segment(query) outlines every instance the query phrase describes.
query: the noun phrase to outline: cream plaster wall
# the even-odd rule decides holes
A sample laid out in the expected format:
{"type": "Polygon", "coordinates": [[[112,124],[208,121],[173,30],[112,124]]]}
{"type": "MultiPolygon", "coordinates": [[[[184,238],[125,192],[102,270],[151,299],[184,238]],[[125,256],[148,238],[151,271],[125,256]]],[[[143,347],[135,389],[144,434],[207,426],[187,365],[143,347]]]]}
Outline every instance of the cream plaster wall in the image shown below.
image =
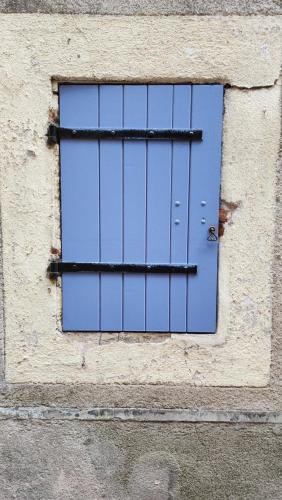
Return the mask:
{"type": "Polygon", "coordinates": [[[2,37],[0,66],[1,84],[0,92],[2,133],[0,137],[5,310],[5,349],[6,376],[8,382],[78,382],[138,384],[183,383],[197,385],[264,386],[269,381],[271,342],[271,266],[274,228],[274,191],[280,127],[279,108],[279,81],[281,26],[277,18],[207,17],[110,17],[27,15],[0,15],[2,37]],[[56,97],[52,93],[55,81],[153,81],[220,82],[230,84],[225,93],[225,107],[222,176],[222,199],[239,204],[220,243],[219,300],[219,324],[217,335],[173,335],[162,342],[126,343],[120,340],[100,345],[97,334],[62,334],[60,327],[60,288],[48,280],[46,272],[51,246],[59,247],[58,176],[58,152],[47,148],[45,136],[50,108],[56,107],[56,97]]]}

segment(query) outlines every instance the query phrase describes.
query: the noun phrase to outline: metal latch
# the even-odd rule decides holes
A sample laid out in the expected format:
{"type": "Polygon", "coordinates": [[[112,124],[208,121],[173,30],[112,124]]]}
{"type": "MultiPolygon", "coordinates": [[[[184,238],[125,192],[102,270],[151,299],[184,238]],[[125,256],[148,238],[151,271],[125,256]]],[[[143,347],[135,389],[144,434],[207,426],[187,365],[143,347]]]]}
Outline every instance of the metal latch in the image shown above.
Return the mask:
{"type": "Polygon", "coordinates": [[[207,240],[210,241],[217,241],[218,239],[218,237],[216,233],[216,229],[215,226],[210,226],[208,230],[208,236],[207,240]]]}

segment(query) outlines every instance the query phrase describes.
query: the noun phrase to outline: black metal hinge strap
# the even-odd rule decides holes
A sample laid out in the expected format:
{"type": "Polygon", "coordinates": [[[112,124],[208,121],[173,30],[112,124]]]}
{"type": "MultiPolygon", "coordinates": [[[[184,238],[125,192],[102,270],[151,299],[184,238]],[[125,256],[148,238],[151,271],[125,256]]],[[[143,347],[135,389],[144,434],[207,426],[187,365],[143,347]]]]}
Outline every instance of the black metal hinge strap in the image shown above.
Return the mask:
{"type": "Polygon", "coordinates": [[[174,274],[197,274],[197,265],[191,264],[177,265],[179,264],[145,264],[123,263],[108,263],[86,262],[81,263],[77,262],[73,262],[51,261],[48,267],[47,271],[50,277],[56,277],[65,272],[69,273],[78,272],[94,272],[139,273],[154,273],[156,274],[160,273],[165,274],[165,273],[174,274]]]}
{"type": "Polygon", "coordinates": [[[49,144],[58,144],[61,138],[93,139],[121,139],[148,140],[153,139],[176,140],[184,140],[188,141],[197,140],[202,140],[203,130],[194,129],[196,130],[180,129],[176,130],[170,129],[97,129],[76,129],[60,127],[55,124],[50,124],[48,130],[47,135],[49,144]]]}

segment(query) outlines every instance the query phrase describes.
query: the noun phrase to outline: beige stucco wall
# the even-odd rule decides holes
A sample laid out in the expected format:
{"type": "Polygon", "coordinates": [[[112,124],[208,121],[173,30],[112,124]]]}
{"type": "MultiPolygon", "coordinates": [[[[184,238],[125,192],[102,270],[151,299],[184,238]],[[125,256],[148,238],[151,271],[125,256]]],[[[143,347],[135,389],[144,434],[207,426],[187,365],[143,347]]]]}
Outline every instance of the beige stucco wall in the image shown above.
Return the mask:
{"type": "Polygon", "coordinates": [[[145,18],[29,15],[3,15],[0,19],[2,37],[1,56],[0,122],[5,133],[0,136],[5,312],[5,363],[8,382],[76,382],[146,384],[167,383],[183,383],[201,385],[264,386],[269,380],[271,341],[271,271],[274,225],[275,179],[280,127],[279,108],[279,80],[281,30],[277,18],[267,17],[246,18],[228,17],[222,24],[222,18],[160,17],[145,18]],[[57,108],[57,98],[52,92],[56,87],[56,81],[151,81],[226,82],[222,174],[222,199],[237,205],[220,244],[219,301],[219,325],[217,335],[174,335],[159,342],[126,342],[117,337],[111,342],[104,342],[97,334],[62,334],[60,323],[60,288],[48,280],[46,272],[51,246],[59,247],[58,152],[47,148],[45,136],[50,108],[57,108]]]}

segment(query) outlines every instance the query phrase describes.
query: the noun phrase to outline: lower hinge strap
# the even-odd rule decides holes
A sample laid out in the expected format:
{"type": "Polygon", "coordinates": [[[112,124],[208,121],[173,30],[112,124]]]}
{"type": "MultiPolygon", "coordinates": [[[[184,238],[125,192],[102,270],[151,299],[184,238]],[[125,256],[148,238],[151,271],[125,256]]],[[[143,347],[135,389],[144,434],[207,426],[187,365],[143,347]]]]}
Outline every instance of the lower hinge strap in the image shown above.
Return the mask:
{"type": "Polygon", "coordinates": [[[197,274],[197,265],[193,264],[147,264],[125,263],[111,263],[89,262],[66,262],[58,260],[50,261],[47,271],[50,278],[56,278],[63,273],[71,273],[78,272],[89,273],[93,272],[112,273],[142,273],[165,274],[197,274]]]}

